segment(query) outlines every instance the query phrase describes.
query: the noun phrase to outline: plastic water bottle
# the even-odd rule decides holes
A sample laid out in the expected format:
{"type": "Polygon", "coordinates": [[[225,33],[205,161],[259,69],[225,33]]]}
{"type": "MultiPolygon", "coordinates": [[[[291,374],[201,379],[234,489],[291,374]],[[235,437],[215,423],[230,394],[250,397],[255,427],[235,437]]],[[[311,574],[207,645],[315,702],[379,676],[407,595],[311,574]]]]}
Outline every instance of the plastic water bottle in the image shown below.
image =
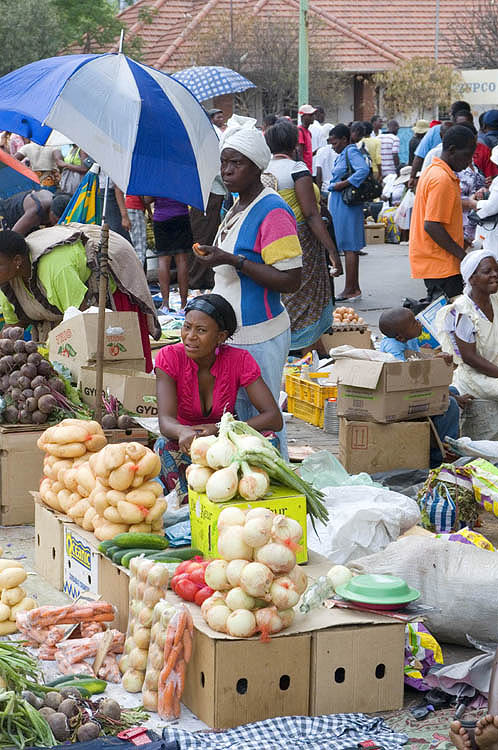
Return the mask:
{"type": "Polygon", "coordinates": [[[303,595],[299,609],[304,614],[308,613],[311,609],[320,607],[324,601],[332,597],[334,593],[334,588],[331,580],[325,576],[320,576],[306,591],[303,595]]]}
{"type": "Polygon", "coordinates": [[[324,406],[324,424],[323,428],[325,432],[338,438],[339,434],[339,418],[337,414],[337,398],[333,397],[326,400],[324,406]]]}

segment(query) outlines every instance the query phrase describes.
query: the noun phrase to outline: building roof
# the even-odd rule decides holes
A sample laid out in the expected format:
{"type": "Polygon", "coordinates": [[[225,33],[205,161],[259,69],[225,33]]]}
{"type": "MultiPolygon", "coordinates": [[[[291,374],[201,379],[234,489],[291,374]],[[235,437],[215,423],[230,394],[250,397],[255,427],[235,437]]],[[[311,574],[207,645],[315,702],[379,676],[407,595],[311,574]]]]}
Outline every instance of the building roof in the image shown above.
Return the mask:
{"type": "MultiPolygon", "coordinates": [[[[328,59],[334,62],[332,67],[354,72],[372,72],[392,67],[397,63],[414,56],[433,57],[435,44],[436,4],[433,0],[308,0],[313,32],[312,42],[323,56],[324,62],[328,59]]],[[[205,62],[196,58],[196,35],[214,27],[227,17],[232,6],[234,14],[245,13],[267,18],[269,23],[279,23],[283,18],[298,24],[299,0],[203,0],[140,0],[119,15],[128,29],[127,36],[141,35],[143,47],[143,62],[169,72],[205,62]],[[153,18],[143,20],[144,10],[153,10],[153,18]]],[[[443,62],[454,62],[448,43],[457,15],[467,6],[471,7],[473,0],[440,0],[439,59],[443,62]]]]}

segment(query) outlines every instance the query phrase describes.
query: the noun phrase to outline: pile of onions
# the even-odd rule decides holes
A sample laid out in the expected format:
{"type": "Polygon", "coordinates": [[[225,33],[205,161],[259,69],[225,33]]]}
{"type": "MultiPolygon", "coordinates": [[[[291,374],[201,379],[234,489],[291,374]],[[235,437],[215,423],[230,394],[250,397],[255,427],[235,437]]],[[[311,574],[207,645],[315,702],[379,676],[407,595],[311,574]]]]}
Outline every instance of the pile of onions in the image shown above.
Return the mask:
{"type": "Polygon", "coordinates": [[[234,498],[237,494],[249,501],[255,501],[264,497],[270,487],[270,478],[266,471],[260,468],[250,466],[247,462],[237,460],[237,451],[249,449],[258,450],[262,449],[264,445],[261,438],[250,436],[240,437],[232,434],[231,438],[221,433],[219,437],[209,436],[204,436],[194,439],[191,445],[190,454],[193,462],[186,472],[186,476],[189,487],[197,493],[206,493],[211,502],[225,502],[234,498]]]}
{"type": "Polygon", "coordinates": [[[300,524],[291,519],[265,508],[254,508],[247,512],[237,507],[227,507],[220,513],[218,521],[218,552],[221,558],[212,561],[205,569],[205,582],[215,593],[202,604],[201,612],[205,620],[212,629],[239,638],[250,637],[259,632],[263,640],[291,625],[294,618],[294,608],[307,587],[307,575],[296,564],[295,552],[303,534],[300,524]]]}

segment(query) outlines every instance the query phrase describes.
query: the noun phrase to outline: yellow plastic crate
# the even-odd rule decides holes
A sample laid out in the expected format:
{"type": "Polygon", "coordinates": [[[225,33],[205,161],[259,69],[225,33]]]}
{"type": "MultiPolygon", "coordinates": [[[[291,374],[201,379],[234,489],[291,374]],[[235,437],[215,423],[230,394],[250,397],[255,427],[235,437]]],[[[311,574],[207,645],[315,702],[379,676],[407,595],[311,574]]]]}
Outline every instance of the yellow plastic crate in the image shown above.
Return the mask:
{"type": "Polygon", "coordinates": [[[337,397],[337,386],[324,386],[299,377],[295,375],[286,375],[286,391],[288,396],[318,407],[323,410],[326,399],[337,397]]]}
{"type": "Polygon", "coordinates": [[[288,396],[288,401],[287,410],[296,417],[313,425],[323,428],[324,420],[324,408],[316,406],[300,399],[288,396]]]}

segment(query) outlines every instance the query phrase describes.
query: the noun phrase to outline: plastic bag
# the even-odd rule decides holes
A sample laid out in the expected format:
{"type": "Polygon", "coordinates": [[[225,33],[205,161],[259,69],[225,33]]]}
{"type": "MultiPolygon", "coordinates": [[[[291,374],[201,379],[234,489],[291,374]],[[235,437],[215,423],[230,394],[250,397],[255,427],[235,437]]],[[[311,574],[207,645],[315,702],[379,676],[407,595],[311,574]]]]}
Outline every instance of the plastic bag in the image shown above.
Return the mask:
{"type": "Polygon", "coordinates": [[[325,495],[324,502],[329,513],[329,520],[326,525],[317,524],[317,534],[313,530],[311,523],[308,523],[308,547],[326,557],[337,564],[343,564],[360,557],[383,549],[407,530],[417,524],[420,519],[420,512],[416,502],[404,495],[371,484],[359,486],[349,486],[346,491],[343,487],[327,487],[323,489],[325,495]]]}
{"type": "Polygon", "coordinates": [[[395,222],[401,230],[408,230],[410,226],[411,215],[415,200],[414,194],[412,190],[407,190],[395,212],[394,217],[395,222]]]}
{"type": "Polygon", "coordinates": [[[305,458],[301,466],[299,473],[301,477],[312,484],[318,489],[322,489],[326,487],[347,486],[356,485],[381,487],[383,486],[373,481],[370,476],[365,472],[355,475],[349,475],[337,458],[327,451],[319,451],[305,458]]]}
{"type": "Polygon", "coordinates": [[[424,680],[424,678],[434,664],[443,664],[443,657],[440,645],[427,629],[421,622],[411,622],[406,625],[405,632],[405,657],[404,680],[407,685],[421,691],[427,691],[432,688],[424,680]]]}
{"type": "Polygon", "coordinates": [[[182,696],[185,683],[186,669],[192,653],[193,629],[193,621],[190,613],[186,606],[182,605],[173,616],[169,622],[166,634],[164,649],[164,666],[160,673],[158,685],[158,712],[161,719],[171,720],[180,716],[180,700],[182,696]]]}
{"type": "Polygon", "coordinates": [[[481,641],[498,642],[498,599],[496,592],[498,581],[498,555],[471,545],[443,541],[430,536],[408,536],[392,543],[386,549],[355,561],[350,566],[355,573],[389,574],[400,577],[421,593],[419,603],[433,607],[424,617],[426,625],[435,638],[441,642],[458,643],[468,647],[467,633],[481,641]]]}

